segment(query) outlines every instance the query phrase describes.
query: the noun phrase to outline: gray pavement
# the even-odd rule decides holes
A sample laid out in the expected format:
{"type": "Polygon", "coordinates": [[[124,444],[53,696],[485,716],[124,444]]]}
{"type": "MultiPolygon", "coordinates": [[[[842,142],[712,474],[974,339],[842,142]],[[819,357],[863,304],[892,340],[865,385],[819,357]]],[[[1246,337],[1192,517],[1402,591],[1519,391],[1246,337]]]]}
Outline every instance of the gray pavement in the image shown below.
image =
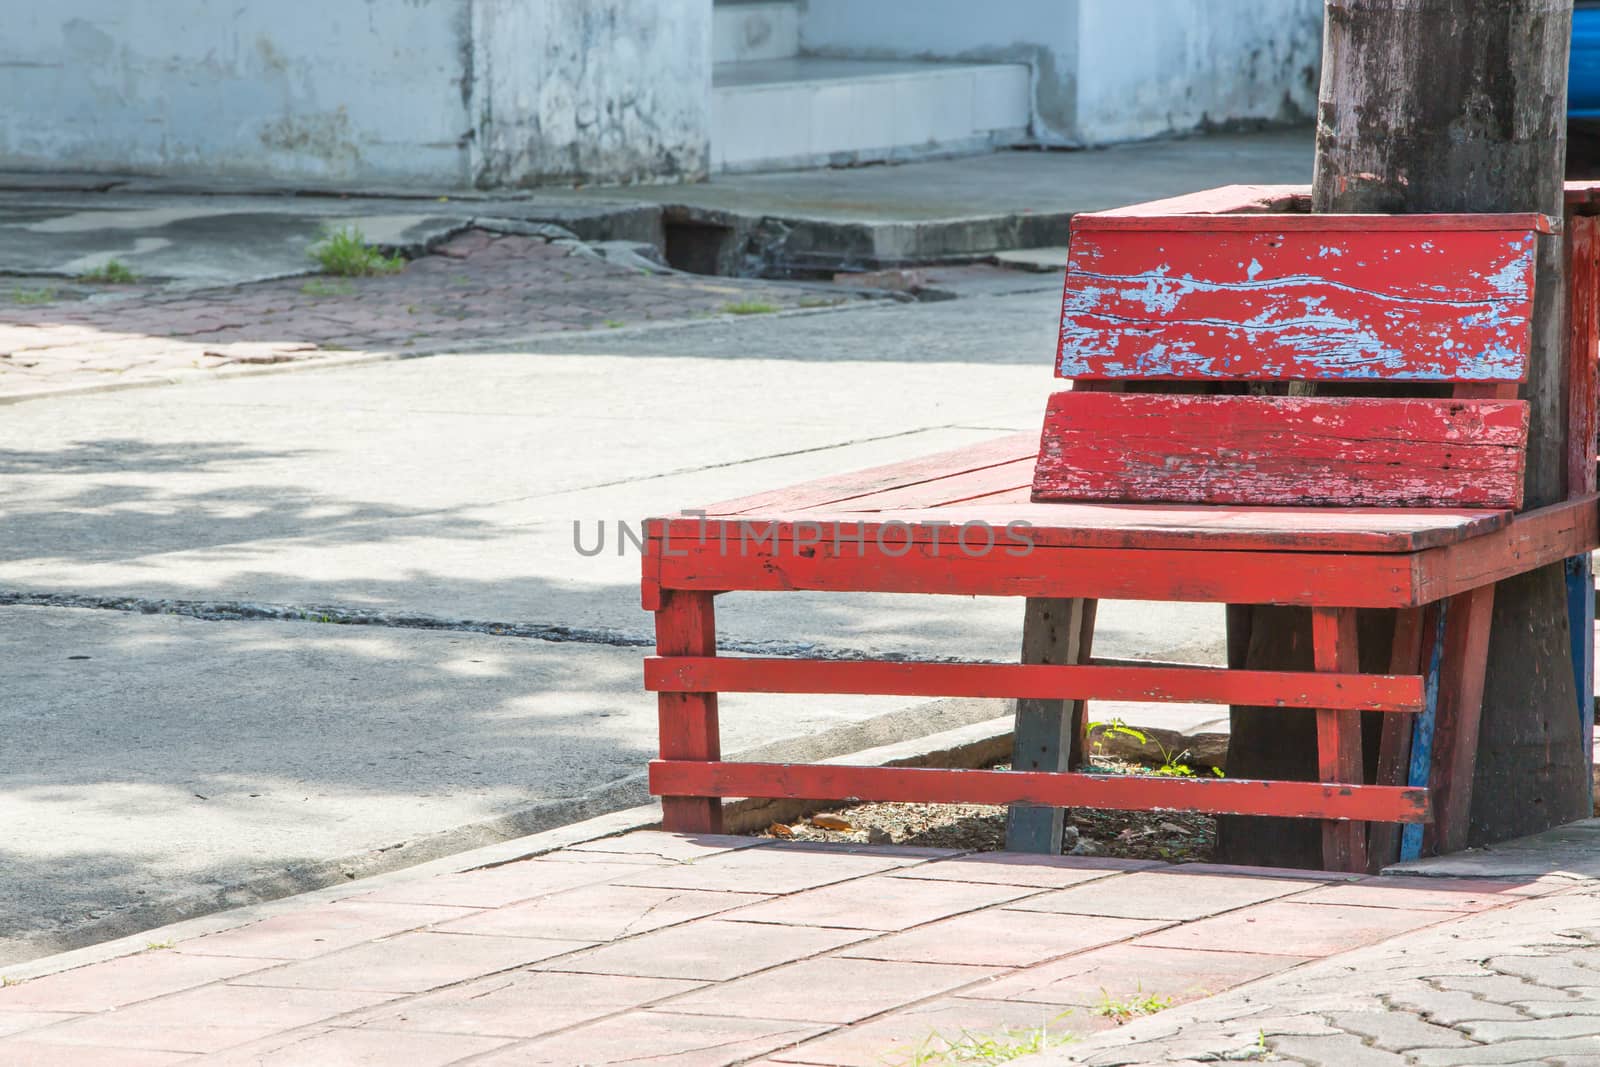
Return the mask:
{"type": "MultiPolygon", "coordinates": [[[[548,342],[541,351],[448,356],[354,369],[14,404],[0,427],[0,488],[5,504],[0,601],[36,605],[0,609],[10,675],[0,711],[9,757],[1,797],[7,826],[8,911],[0,922],[0,956],[24,957],[205,910],[396,866],[640,801],[639,771],[654,742],[653,702],[638,682],[650,621],[638,606],[637,555],[575,553],[573,522],[589,544],[602,521],[614,548],[618,521],[951,447],[1036,425],[1047,391],[1055,295],[1052,277],[1028,275],[1040,287],[1005,295],[548,342]],[[361,620],[370,627],[227,619],[250,614],[361,620]],[[548,639],[493,636],[493,622],[548,639]],[[121,612],[71,606],[115,601],[121,612]]],[[[1013,657],[1021,606],[1011,601],[799,595],[722,598],[720,631],[728,648],[1013,657]]],[[[792,699],[727,702],[729,752],[793,741],[805,757],[838,754],[840,729],[893,714],[905,700],[792,699]]],[[[1205,610],[1108,604],[1098,647],[1104,654],[1216,659],[1221,621],[1205,610]]],[[[981,706],[960,720],[896,720],[900,737],[987,718],[1001,709],[981,706]]]]}
{"type": "MultiPolygon", "coordinates": [[[[1516,842],[1512,848],[1541,870],[1543,882],[1528,882],[1529,894],[1545,892],[1553,880],[1563,888],[1509,907],[1459,919],[1323,960],[1110,1030],[1030,1061],[1041,1067],[1079,1063],[1102,1067],[1231,1061],[1277,1061],[1315,1067],[1453,1067],[1536,1064],[1579,1067],[1600,1065],[1600,886],[1594,881],[1594,857],[1600,854],[1600,820],[1590,820],[1516,842]],[[1578,841],[1588,858],[1582,871],[1568,871],[1578,841]]],[[[1474,864],[1483,854],[1468,853],[1415,865],[1407,873],[1512,878],[1500,864],[1474,864]]]]}
{"type": "MultiPolygon", "coordinates": [[[[1035,428],[1050,390],[1058,275],[980,276],[934,267],[933,284],[962,298],[571,336],[462,355],[12,404],[0,422],[0,639],[9,675],[0,699],[6,907],[0,914],[0,959],[21,959],[204,911],[383,870],[638,802],[641,763],[654,744],[653,700],[640,690],[639,659],[650,642],[650,620],[638,607],[638,556],[615,552],[618,522],[1035,428]],[[608,551],[588,558],[573,549],[575,522],[589,544],[604,522],[608,551]]],[[[1011,601],[795,594],[719,598],[720,638],[728,649],[1013,658],[1021,606],[1011,601]]],[[[727,702],[728,749],[818,759],[982,720],[1002,710],[984,702],[932,711],[896,700],[794,699],[727,702]]],[[[1219,610],[1107,603],[1095,647],[1101,655],[1220,660],[1219,610]]],[[[165,189],[55,193],[56,215],[156,207],[165,189]]],[[[1203,145],[1190,173],[1168,164],[1129,178],[1175,194],[1219,179],[1203,145]]],[[[1040,169],[1036,193],[1092,154],[1008,155],[1012,165],[1040,169]]],[[[278,198],[289,220],[371,210],[278,198]]],[[[471,199],[419,209],[418,217],[528,208],[471,199]]],[[[996,192],[998,175],[976,165],[958,184],[996,192]]],[[[37,190],[0,195],[6,226],[37,190]]],[[[1241,153],[1228,180],[1269,180],[1241,153]]],[[[209,255],[205,226],[191,232],[196,262],[209,255]]],[[[188,197],[196,218],[229,203],[188,197]]],[[[573,221],[593,206],[576,200],[560,209],[573,221]]]]}

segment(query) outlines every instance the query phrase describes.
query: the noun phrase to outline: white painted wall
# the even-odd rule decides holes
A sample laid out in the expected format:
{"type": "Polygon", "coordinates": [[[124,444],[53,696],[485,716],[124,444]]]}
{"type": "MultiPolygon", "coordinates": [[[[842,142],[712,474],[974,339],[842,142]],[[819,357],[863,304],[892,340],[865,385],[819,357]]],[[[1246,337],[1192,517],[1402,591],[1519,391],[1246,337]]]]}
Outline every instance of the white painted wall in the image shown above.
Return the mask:
{"type": "Polygon", "coordinates": [[[477,172],[480,183],[504,185],[556,180],[671,181],[703,177],[708,168],[712,22],[710,0],[473,0],[474,116],[478,129],[477,172]]]}
{"type": "Polygon", "coordinates": [[[1131,140],[1243,120],[1297,120],[1314,116],[1321,55],[1322,0],[1084,0],[1079,7],[1078,99],[1079,135],[1085,144],[1131,140]]]}
{"type": "Polygon", "coordinates": [[[49,5],[8,2],[0,23],[0,168],[102,170],[276,179],[326,185],[395,184],[439,186],[694,177],[706,172],[710,78],[710,0],[201,0],[63,0],[49,5]]]}
{"type": "Polygon", "coordinates": [[[424,174],[459,182],[467,179],[466,112],[459,83],[467,31],[467,0],[413,0],[370,4],[364,0],[232,0],[64,0],[46,4],[7,3],[0,42],[0,166],[125,170],[333,181],[394,180],[424,174]]]}
{"type": "Polygon", "coordinates": [[[802,0],[801,48],[819,54],[867,57],[1027,61],[1034,67],[1034,136],[1044,144],[1093,145],[1190,131],[1214,123],[1305,118],[1314,112],[1320,56],[1322,0],[994,0],[988,3],[952,0],[802,0]]]}

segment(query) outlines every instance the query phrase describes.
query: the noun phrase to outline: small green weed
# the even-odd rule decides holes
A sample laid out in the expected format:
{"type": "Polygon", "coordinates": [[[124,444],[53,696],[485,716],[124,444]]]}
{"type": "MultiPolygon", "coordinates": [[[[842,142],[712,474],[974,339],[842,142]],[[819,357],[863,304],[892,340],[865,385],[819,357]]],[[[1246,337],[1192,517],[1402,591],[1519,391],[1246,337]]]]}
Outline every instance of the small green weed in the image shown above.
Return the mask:
{"type": "Polygon", "coordinates": [[[113,258],[100,265],[80,274],[77,280],[84,283],[101,284],[130,284],[138,281],[139,275],[118,260],[113,258]]]}
{"type": "Polygon", "coordinates": [[[754,301],[743,301],[724,305],[722,311],[727,314],[738,315],[753,315],[773,313],[779,310],[777,306],[769,303],[754,301]]]}
{"type": "Polygon", "coordinates": [[[0,976],[0,988],[16,986],[21,984],[22,980],[6,976],[0,976]]]}
{"type": "Polygon", "coordinates": [[[352,226],[324,229],[321,239],[309,249],[309,254],[327,274],[342,276],[369,276],[395,273],[404,269],[406,261],[401,256],[387,256],[377,249],[368,245],[360,227],[352,226]]]}
{"type": "MultiPolygon", "coordinates": [[[[1160,762],[1151,773],[1157,776],[1191,778],[1196,776],[1196,770],[1186,762],[1190,755],[1189,750],[1173,750],[1141,731],[1129,726],[1119,718],[1106,722],[1090,722],[1085,731],[1092,741],[1091,748],[1097,755],[1103,750],[1105,737],[1122,736],[1133,740],[1142,747],[1153,743],[1160,757],[1160,762]]],[[[1212,766],[1210,772],[1212,776],[1220,778],[1226,776],[1220,768],[1212,766]]]]}
{"type": "Polygon", "coordinates": [[[608,319],[603,324],[608,328],[614,329],[623,327],[625,324],[622,320],[608,319]]]}
{"type": "Polygon", "coordinates": [[[1102,988],[1102,1002],[1092,1009],[1094,1014],[1110,1019],[1120,1025],[1134,1018],[1155,1014],[1172,1006],[1172,998],[1155,995],[1144,995],[1140,985],[1132,996],[1116,1001],[1102,988]]]}
{"type": "Polygon", "coordinates": [[[354,288],[350,283],[342,281],[330,283],[314,278],[304,283],[301,287],[301,292],[306,295],[317,297],[326,297],[348,295],[354,292],[354,288]]]}
{"type": "Polygon", "coordinates": [[[57,290],[48,286],[36,289],[14,288],[11,293],[12,302],[19,305],[34,305],[48,302],[56,298],[57,290]]]}
{"type": "Polygon", "coordinates": [[[171,949],[175,947],[175,942],[171,940],[155,941],[147,942],[145,951],[158,951],[171,949]]]}
{"type": "Polygon", "coordinates": [[[1012,1062],[1077,1040],[1077,1035],[1066,1031],[1052,1030],[1051,1026],[1071,1012],[1065,1012],[1039,1027],[1006,1031],[996,1034],[980,1034],[964,1030],[951,1038],[934,1031],[914,1049],[901,1050],[908,1058],[898,1061],[906,1067],[928,1067],[952,1064],[999,1064],[1012,1062]]]}

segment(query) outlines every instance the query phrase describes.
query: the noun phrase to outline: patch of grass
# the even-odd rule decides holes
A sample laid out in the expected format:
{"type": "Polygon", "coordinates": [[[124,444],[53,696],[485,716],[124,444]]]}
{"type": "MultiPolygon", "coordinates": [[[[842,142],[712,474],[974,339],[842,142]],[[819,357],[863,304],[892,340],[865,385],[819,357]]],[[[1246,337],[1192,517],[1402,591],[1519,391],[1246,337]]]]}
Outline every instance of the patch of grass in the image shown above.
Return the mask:
{"type": "Polygon", "coordinates": [[[354,293],[354,287],[348,282],[338,282],[330,283],[314,278],[304,283],[301,287],[301,293],[316,297],[326,297],[348,295],[354,293]]]}
{"type": "Polygon", "coordinates": [[[338,228],[326,228],[320,240],[308,252],[325,273],[344,277],[384,275],[398,272],[404,269],[406,262],[402,256],[387,256],[367,243],[364,235],[358,227],[352,225],[338,228]]]}
{"type": "Polygon", "coordinates": [[[158,951],[171,949],[175,947],[175,941],[170,940],[156,942],[155,941],[147,942],[145,951],[158,951]]]}
{"type": "Polygon", "coordinates": [[[0,988],[10,987],[22,984],[22,980],[6,976],[0,976],[0,988]]]}
{"type": "Polygon", "coordinates": [[[79,275],[77,280],[84,283],[101,284],[130,284],[138,281],[138,274],[117,259],[113,258],[79,275]]]}
{"type": "Polygon", "coordinates": [[[11,299],[13,303],[20,305],[34,305],[48,302],[56,298],[57,290],[48,286],[35,289],[14,288],[11,292],[11,299]]]}
{"type": "Polygon", "coordinates": [[[1111,998],[1108,992],[1102,988],[1102,1002],[1090,1010],[1095,1014],[1110,1019],[1120,1025],[1134,1018],[1156,1014],[1172,1006],[1172,998],[1155,995],[1144,995],[1140,986],[1131,996],[1119,1000],[1111,998]]]}
{"type": "Polygon", "coordinates": [[[928,1067],[951,1064],[996,1064],[1009,1063],[1077,1040],[1077,1035],[1067,1031],[1051,1030],[1052,1026],[1071,1011],[1035,1028],[1005,1031],[994,1034],[975,1033],[964,1030],[951,1038],[934,1031],[915,1048],[901,1051],[906,1058],[896,1061],[907,1067],[928,1067]]]}
{"type": "Polygon", "coordinates": [[[723,305],[722,311],[727,314],[738,315],[753,315],[773,313],[780,310],[776,305],[757,301],[742,301],[723,305]]]}
{"type": "Polygon", "coordinates": [[[622,320],[609,319],[604,321],[604,325],[608,328],[614,329],[623,327],[625,324],[622,320]]]}

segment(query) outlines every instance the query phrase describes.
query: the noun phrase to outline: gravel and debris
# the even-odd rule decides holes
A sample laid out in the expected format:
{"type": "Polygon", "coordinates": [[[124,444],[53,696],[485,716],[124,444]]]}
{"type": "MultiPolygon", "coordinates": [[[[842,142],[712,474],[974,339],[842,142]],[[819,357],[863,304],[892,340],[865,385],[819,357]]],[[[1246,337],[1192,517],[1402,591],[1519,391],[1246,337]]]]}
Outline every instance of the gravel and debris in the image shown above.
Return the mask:
{"type": "MultiPolygon", "coordinates": [[[[763,837],[799,840],[891,844],[997,852],[1005,847],[1005,806],[962,804],[866,803],[829,809],[806,818],[770,825],[754,834],[763,837]]],[[[1212,860],[1216,843],[1216,816],[1198,813],[1113,811],[1071,809],[1064,834],[1063,853],[1179,862],[1212,860]]],[[[1100,771],[1126,768],[1095,767],[1100,771]]]]}

